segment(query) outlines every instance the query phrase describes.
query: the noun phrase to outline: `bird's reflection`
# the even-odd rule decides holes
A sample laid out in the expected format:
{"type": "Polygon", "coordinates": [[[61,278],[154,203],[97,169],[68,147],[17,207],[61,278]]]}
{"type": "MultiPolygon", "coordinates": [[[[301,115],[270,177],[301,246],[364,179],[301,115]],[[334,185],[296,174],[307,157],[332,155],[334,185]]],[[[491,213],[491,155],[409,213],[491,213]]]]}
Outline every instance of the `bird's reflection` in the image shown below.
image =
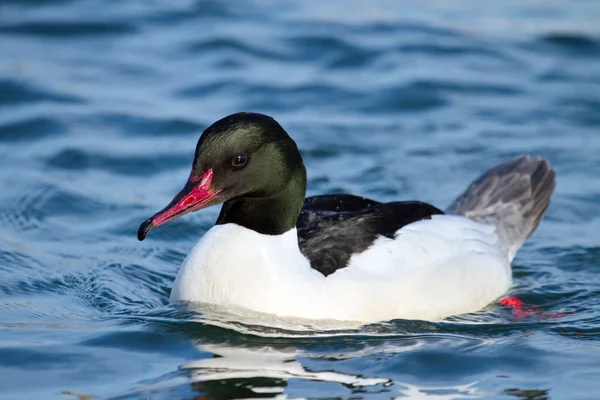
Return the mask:
{"type": "Polygon", "coordinates": [[[544,389],[540,390],[536,389],[523,390],[514,388],[504,390],[505,394],[516,397],[520,400],[549,400],[549,389],[544,389]]]}
{"type": "MultiPolygon", "coordinates": [[[[316,394],[320,397],[335,398],[356,398],[371,394],[385,394],[387,398],[395,398],[441,400],[478,398],[485,394],[477,388],[476,383],[455,386],[425,387],[395,381],[383,376],[364,376],[332,371],[313,371],[305,367],[300,360],[318,355],[303,352],[296,348],[291,347],[284,349],[267,346],[251,347],[195,343],[195,347],[204,352],[211,352],[214,357],[191,362],[181,367],[188,373],[193,382],[191,387],[200,394],[197,398],[212,399],[216,400],[240,398],[289,398],[287,391],[291,381],[300,379],[315,382],[339,383],[340,387],[332,392],[336,394],[332,396],[331,388],[325,394],[313,389],[307,389],[311,393],[316,394]]],[[[344,358],[352,358],[359,354],[347,353],[344,358]]],[[[295,392],[302,392],[306,387],[297,386],[295,392]]],[[[382,352],[383,348],[377,347],[372,353],[382,352]]],[[[359,351],[360,356],[364,356],[366,351],[359,351]]]]}
{"type": "Polygon", "coordinates": [[[356,375],[327,371],[317,372],[308,370],[297,360],[301,357],[307,357],[294,348],[281,349],[268,346],[254,347],[226,346],[196,342],[195,345],[200,351],[213,353],[214,357],[191,362],[181,367],[192,372],[195,381],[247,380],[251,379],[266,380],[279,383],[275,386],[263,386],[257,391],[276,393],[282,391],[288,379],[303,379],[315,381],[335,382],[354,387],[371,386],[389,383],[389,379],[375,377],[369,378],[356,375]],[[274,390],[279,387],[282,390],[274,390]]]}
{"type": "MultiPolygon", "coordinates": [[[[433,323],[418,321],[396,321],[392,323],[364,326],[351,323],[302,321],[281,319],[271,316],[246,314],[242,315],[204,307],[202,313],[190,315],[169,326],[177,334],[184,334],[192,339],[191,343],[198,352],[198,358],[180,366],[178,372],[159,379],[161,390],[169,388],[170,396],[181,389],[189,397],[190,388],[198,399],[279,398],[296,397],[361,398],[375,395],[379,397],[439,400],[479,398],[500,395],[496,392],[486,392],[478,382],[431,386],[413,384],[414,380],[401,372],[402,367],[392,362],[393,368],[384,368],[376,360],[384,363],[400,353],[416,353],[429,347],[455,346],[460,337],[435,333],[440,327],[433,323]]],[[[512,390],[502,394],[522,397],[525,392],[512,390]]],[[[151,383],[145,389],[158,388],[151,383]]],[[[478,340],[465,337],[465,341],[478,340]]],[[[406,355],[396,359],[407,359],[406,355]]]]}
{"type": "Polygon", "coordinates": [[[304,321],[269,321],[268,328],[260,325],[264,320],[253,321],[254,325],[240,324],[239,320],[232,326],[221,313],[219,318],[204,319],[203,323],[243,333],[243,340],[236,340],[230,336],[219,340],[213,335],[195,339],[192,344],[202,353],[208,353],[212,356],[187,363],[181,367],[192,381],[192,388],[203,398],[219,399],[289,397],[289,391],[302,392],[308,387],[297,384],[297,380],[310,382],[316,388],[326,387],[327,393],[322,393],[317,389],[308,389],[312,393],[330,398],[341,397],[363,397],[367,394],[384,393],[389,397],[445,399],[470,398],[476,390],[470,385],[447,388],[426,388],[429,392],[415,386],[394,381],[386,376],[382,376],[366,371],[359,374],[346,373],[333,370],[328,366],[326,370],[306,367],[324,361],[328,363],[384,354],[388,356],[422,347],[425,341],[419,338],[398,340],[379,340],[365,344],[365,335],[372,334],[377,336],[375,331],[349,324],[337,326],[335,330],[308,330],[304,321]],[[275,322],[279,324],[279,331],[272,330],[275,322]]]}

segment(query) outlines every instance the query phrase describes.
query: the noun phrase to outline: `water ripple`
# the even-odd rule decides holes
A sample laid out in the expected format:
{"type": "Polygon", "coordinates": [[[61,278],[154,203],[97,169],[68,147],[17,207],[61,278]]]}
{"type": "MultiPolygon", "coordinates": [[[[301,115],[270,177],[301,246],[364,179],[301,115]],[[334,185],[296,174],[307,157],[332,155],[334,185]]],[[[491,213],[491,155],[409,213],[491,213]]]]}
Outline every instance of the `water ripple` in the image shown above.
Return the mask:
{"type": "Polygon", "coordinates": [[[136,28],[132,25],[127,23],[115,21],[110,22],[106,21],[32,21],[16,24],[4,24],[0,25],[0,33],[4,33],[26,35],[61,38],[59,37],[82,37],[103,35],[120,35],[134,33],[136,28]]]}
{"type": "Polygon", "coordinates": [[[68,148],[61,151],[57,154],[49,158],[47,162],[48,167],[60,169],[73,170],[99,169],[109,172],[121,175],[137,175],[148,176],[148,173],[159,169],[158,167],[168,166],[172,167],[187,166],[189,162],[183,162],[182,157],[178,156],[163,155],[133,156],[126,158],[94,153],[77,149],[70,149],[68,148]]]}
{"type": "Polygon", "coordinates": [[[64,134],[66,130],[65,126],[54,118],[43,116],[39,116],[37,117],[29,118],[25,120],[21,120],[0,125],[0,142],[34,142],[38,140],[64,134]]]}
{"type": "Polygon", "coordinates": [[[43,90],[27,83],[21,82],[17,82],[13,80],[0,79],[0,107],[4,107],[17,105],[25,103],[29,104],[41,102],[51,102],[72,104],[76,104],[84,102],[84,100],[75,96],[62,93],[57,93],[43,90]]]}

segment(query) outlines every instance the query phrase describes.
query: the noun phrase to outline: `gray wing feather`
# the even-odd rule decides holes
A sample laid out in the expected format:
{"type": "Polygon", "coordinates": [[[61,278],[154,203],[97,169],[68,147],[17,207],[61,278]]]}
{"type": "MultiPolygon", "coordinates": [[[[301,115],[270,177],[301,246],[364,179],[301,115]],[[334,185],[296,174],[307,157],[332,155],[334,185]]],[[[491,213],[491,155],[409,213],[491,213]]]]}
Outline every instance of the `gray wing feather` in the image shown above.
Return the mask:
{"type": "Polygon", "coordinates": [[[514,158],[491,168],[476,180],[447,208],[446,212],[450,214],[459,214],[495,226],[503,246],[511,259],[534,231],[541,221],[550,201],[551,196],[556,184],[556,173],[547,160],[538,156],[532,157],[524,155],[514,158]]]}

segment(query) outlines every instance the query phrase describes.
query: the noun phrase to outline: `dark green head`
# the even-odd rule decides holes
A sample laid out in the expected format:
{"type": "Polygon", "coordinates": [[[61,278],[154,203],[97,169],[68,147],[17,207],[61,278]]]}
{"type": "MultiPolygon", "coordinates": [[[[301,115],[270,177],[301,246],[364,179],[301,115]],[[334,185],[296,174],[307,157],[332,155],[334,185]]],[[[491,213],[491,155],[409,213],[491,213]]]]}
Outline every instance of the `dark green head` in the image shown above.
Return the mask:
{"type": "Polygon", "coordinates": [[[219,120],[204,131],[197,144],[191,173],[185,186],[166,208],[144,222],[138,232],[138,239],[143,240],[149,230],[187,213],[218,204],[224,204],[216,224],[235,223],[261,233],[275,235],[283,233],[294,227],[303,205],[306,189],[306,171],[299,151],[295,143],[278,123],[272,117],[255,113],[237,113],[219,120]]]}

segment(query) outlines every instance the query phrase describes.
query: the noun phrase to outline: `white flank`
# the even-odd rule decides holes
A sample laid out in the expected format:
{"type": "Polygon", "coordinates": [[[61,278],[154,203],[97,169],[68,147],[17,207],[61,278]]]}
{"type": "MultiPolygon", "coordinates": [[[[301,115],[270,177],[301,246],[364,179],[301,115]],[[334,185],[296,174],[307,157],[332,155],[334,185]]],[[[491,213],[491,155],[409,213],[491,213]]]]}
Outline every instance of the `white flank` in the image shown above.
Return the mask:
{"type": "Polygon", "coordinates": [[[509,256],[502,250],[493,226],[478,223],[461,216],[435,215],[431,219],[417,222],[399,229],[395,239],[381,237],[367,250],[352,257],[348,266],[327,277],[311,268],[308,261],[299,251],[296,228],[277,236],[264,235],[234,224],[217,225],[210,229],[189,254],[178,274],[171,293],[171,301],[199,302],[219,305],[240,307],[255,311],[289,317],[357,321],[365,323],[389,320],[397,318],[435,320],[449,316],[479,310],[505,293],[511,285],[511,270],[509,256]]]}

